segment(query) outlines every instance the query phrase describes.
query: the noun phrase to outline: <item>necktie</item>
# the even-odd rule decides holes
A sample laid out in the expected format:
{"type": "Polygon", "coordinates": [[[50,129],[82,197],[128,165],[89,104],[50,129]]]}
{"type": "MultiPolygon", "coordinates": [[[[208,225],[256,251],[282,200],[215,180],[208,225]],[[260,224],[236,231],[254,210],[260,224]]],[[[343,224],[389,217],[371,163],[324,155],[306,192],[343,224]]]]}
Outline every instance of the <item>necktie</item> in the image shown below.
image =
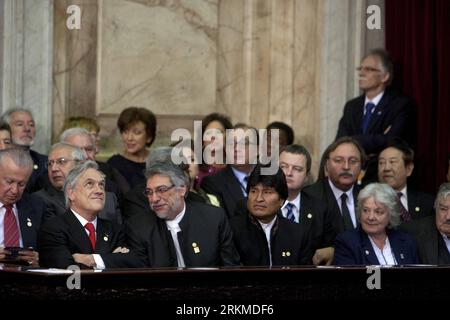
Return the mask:
{"type": "Polygon", "coordinates": [[[403,194],[400,192],[397,193],[397,198],[400,211],[400,215],[401,219],[403,222],[407,222],[411,220],[411,216],[410,214],[403,205],[401,201],[401,198],[403,194]]]}
{"type": "Polygon", "coordinates": [[[346,203],[347,195],[348,194],[344,193],[341,196],[341,211],[343,218],[345,230],[352,230],[355,228],[354,227],[350,214],[350,212],[346,203]]]}
{"type": "Polygon", "coordinates": [[[295,205],[289,202],[286,206],[287,210],[287,213],[286,218],[293,222],[295,222],[295,216],[293,210],[294,206],[295,205]]]}
{"type": "Polygon", "coordinates": [[[372,114],[373,109],[375,108],[375,104],[374,104],[371,102],[370,102],[366,104],[365,109],[365,113],[363,117],[362,130],[363,133],[366,133],[367,130],[369,125],[372,114]]]}
{"type": "Polygon", "coordinates": [[[92,247],[93,250],[95,251],[96,242],[95,229],[93,224],[89,222],[84,226],[89,232],[89,239],[91,243],[92,247]]]}
{"type": "Polygon", "coordinates": [[[13,212],[12,206],[10,205],[5,205],[6,212],[4,218],[4,246],[7,247],[18,247],[20,246],[19,231],[17,222],[13,212]]]}

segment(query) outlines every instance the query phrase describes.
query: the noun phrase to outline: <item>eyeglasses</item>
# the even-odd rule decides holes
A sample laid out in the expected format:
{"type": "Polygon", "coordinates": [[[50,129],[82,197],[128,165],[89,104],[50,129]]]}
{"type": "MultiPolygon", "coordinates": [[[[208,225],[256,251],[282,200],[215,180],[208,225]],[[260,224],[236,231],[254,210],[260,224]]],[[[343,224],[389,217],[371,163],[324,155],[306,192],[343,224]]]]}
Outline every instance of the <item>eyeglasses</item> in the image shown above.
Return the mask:
{"type": "Polygon", "coordinates": [[[146,189],[143,192],[143,193],[146,197],[150,197],[154,195],[155,194],[160,196],[164,194],[170,190],[171,189],[175,187],[174,183],[170,186],[160,186],[155,189],[156,190],[146,189]]]}
{"type": "Polygon", "coordinates": [[[348,162],[350,166],[356,166],[360,164],[360,160],[355,158],[351,158],[347,160],[343,158],[331,158],[333,159],[329,159],[336,165],[341,166],[348,162]]]}
{"type": "Polygon", "coordinates": [[[62,157],[55,160],[50,160],[47,162],[47,166],[50,168],[55,164],[57,164],[59,166],[63,166],[69,162],[71,161],[75,161],[77,162],[80,160],[71,159],[67,159],[62,157]]]}
{"type": "Polygon", "coordinates": [[[371,72],[379,72],[382,70],[372,67],[364,66],[360,66],[355,69],[360,72],[360,71],[371,72]]]}

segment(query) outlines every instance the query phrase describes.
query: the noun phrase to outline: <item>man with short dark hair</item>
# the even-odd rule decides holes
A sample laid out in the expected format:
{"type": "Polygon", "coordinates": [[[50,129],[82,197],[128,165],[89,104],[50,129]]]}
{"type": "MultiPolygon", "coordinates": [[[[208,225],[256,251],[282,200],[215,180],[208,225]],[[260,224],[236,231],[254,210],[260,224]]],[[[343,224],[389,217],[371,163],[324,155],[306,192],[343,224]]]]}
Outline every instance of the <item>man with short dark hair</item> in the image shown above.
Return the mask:
{"type": "Polygon", "coordinates": [[[364,178],[364,184],[376,181],[377,175],[377,158],[380,151],[384,149],[388,140],[394,137],[399,137],[414,145],[416,132],[415,113],[412,100],[395,92],[388,87],[393,78],[393,65],[388,53],[383,49],[374,49],[362,58],[361,65],[357,68],[359,77],[359,87],[363,91],[363,95],[349,101],[345,105],[342,117],[340,121],[336,139],[345,136],[351,136],[359,142],[368,156],[367,168],[364,178]]]}

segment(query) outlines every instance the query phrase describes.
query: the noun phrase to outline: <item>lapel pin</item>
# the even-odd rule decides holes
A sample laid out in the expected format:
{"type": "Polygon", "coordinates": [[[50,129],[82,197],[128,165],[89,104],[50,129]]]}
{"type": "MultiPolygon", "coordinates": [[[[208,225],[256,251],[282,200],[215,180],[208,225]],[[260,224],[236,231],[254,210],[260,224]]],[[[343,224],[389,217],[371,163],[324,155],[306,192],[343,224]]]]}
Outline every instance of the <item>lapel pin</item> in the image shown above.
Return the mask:
{"type": "Polygon", "coordinates": [[[32,226],[32,223],[30,218],[27,218],[27,226],[30,227],[32,226]]]}
{"type": "Polygon", "coordinates": [[[193,246],[194,248],[198,246],[197,245],[196,242],[193,242],[192,244],[192,248],[193,246]]]}
{"type": "Polygon", "coordinates": [[[403,253],[400,253],[400,258],[403,259],[404,259],[404,257],[403,253]]]}
{"type": "Polygon", "coordinates": [[[312,214],[310,213],[308,213],[307,218],[310,219],[312,218],[312,214]]]}
{"type": "Polygon", "coordinates": [[[192,245],[194,253],[196,254],[200,253],[200,250],[197,244],[198,243],[193,242],[192,245]]]}
{"type": "Polygon", "coordinates": [[[38,165],[36,164],[35,163],[33,167],[35,171],[36,170],[38,169],[38,165]]]}
{"type": "Polygon", "coordinates": [[[381,113],[383,112],[379,111],[378,110],[377,115],[381,115],[381,113]]]}
{"type": "Polygon", "coordinates": [[[108,235],[104,235],[103,239],[104,241],[108,241],[109,239],[108,235]]]}
{"type": "Polygon", "coordinates": [[[415,207],[415,211],[418,212],[420,211],[420,207],[415,207]]]}
{"type": "Polygon", "coordinates": [[[285,257],[286,256],[286,252],[283,251],[282,253],[282,257],[285,257]]]}
{"type": "Polygon", "coordinates": [[[287,258],[288,257],[292,256],[291,255],[291,254],[288,250],[286,253],[287,258]]]}
{"type": "Polygon", "coordinates": [[[368,255],[369,255],[370,252],[367,250],[365,250],[365,254],[368,255]]]}

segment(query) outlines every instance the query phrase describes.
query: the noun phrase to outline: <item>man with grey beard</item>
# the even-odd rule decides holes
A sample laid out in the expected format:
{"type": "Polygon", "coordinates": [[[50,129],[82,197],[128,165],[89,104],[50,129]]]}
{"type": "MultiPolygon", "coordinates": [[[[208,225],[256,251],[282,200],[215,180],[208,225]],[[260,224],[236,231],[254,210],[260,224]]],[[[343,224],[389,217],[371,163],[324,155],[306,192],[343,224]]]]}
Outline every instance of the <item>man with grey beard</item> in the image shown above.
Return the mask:
{"type": "Polygon", "coordinates": [[[356,228],[357,222],[355,211],[356,200],[360,189],[357,183],[360,172],[365,160],[365,155],[364,151],[357,141],[349,137],[344,137],[335,141],[325,150],[324,155],[325,162],[324,166],[325,174],[325,178],[319,180],[314,184],[304,189],[304,192],[326,203],[328,207],[328,217],[336,230],[337,235],[338,233],[356,228]]]}
{"type": "Polygon", "coordinates": [[[189,179],[185,172],[178,166],[170,162],[160,162],[156,161],[146,169],[147,184],[143,192],[147,198],[152,212],[144,212],[131,216],[126,224],[126,231],[129,245],[141,258],[147,267],[211,267],[239,265],[239,257],[232,240],[232,232],[223,209],[198,202],[185,200],[189,187],[189,179]]]}

